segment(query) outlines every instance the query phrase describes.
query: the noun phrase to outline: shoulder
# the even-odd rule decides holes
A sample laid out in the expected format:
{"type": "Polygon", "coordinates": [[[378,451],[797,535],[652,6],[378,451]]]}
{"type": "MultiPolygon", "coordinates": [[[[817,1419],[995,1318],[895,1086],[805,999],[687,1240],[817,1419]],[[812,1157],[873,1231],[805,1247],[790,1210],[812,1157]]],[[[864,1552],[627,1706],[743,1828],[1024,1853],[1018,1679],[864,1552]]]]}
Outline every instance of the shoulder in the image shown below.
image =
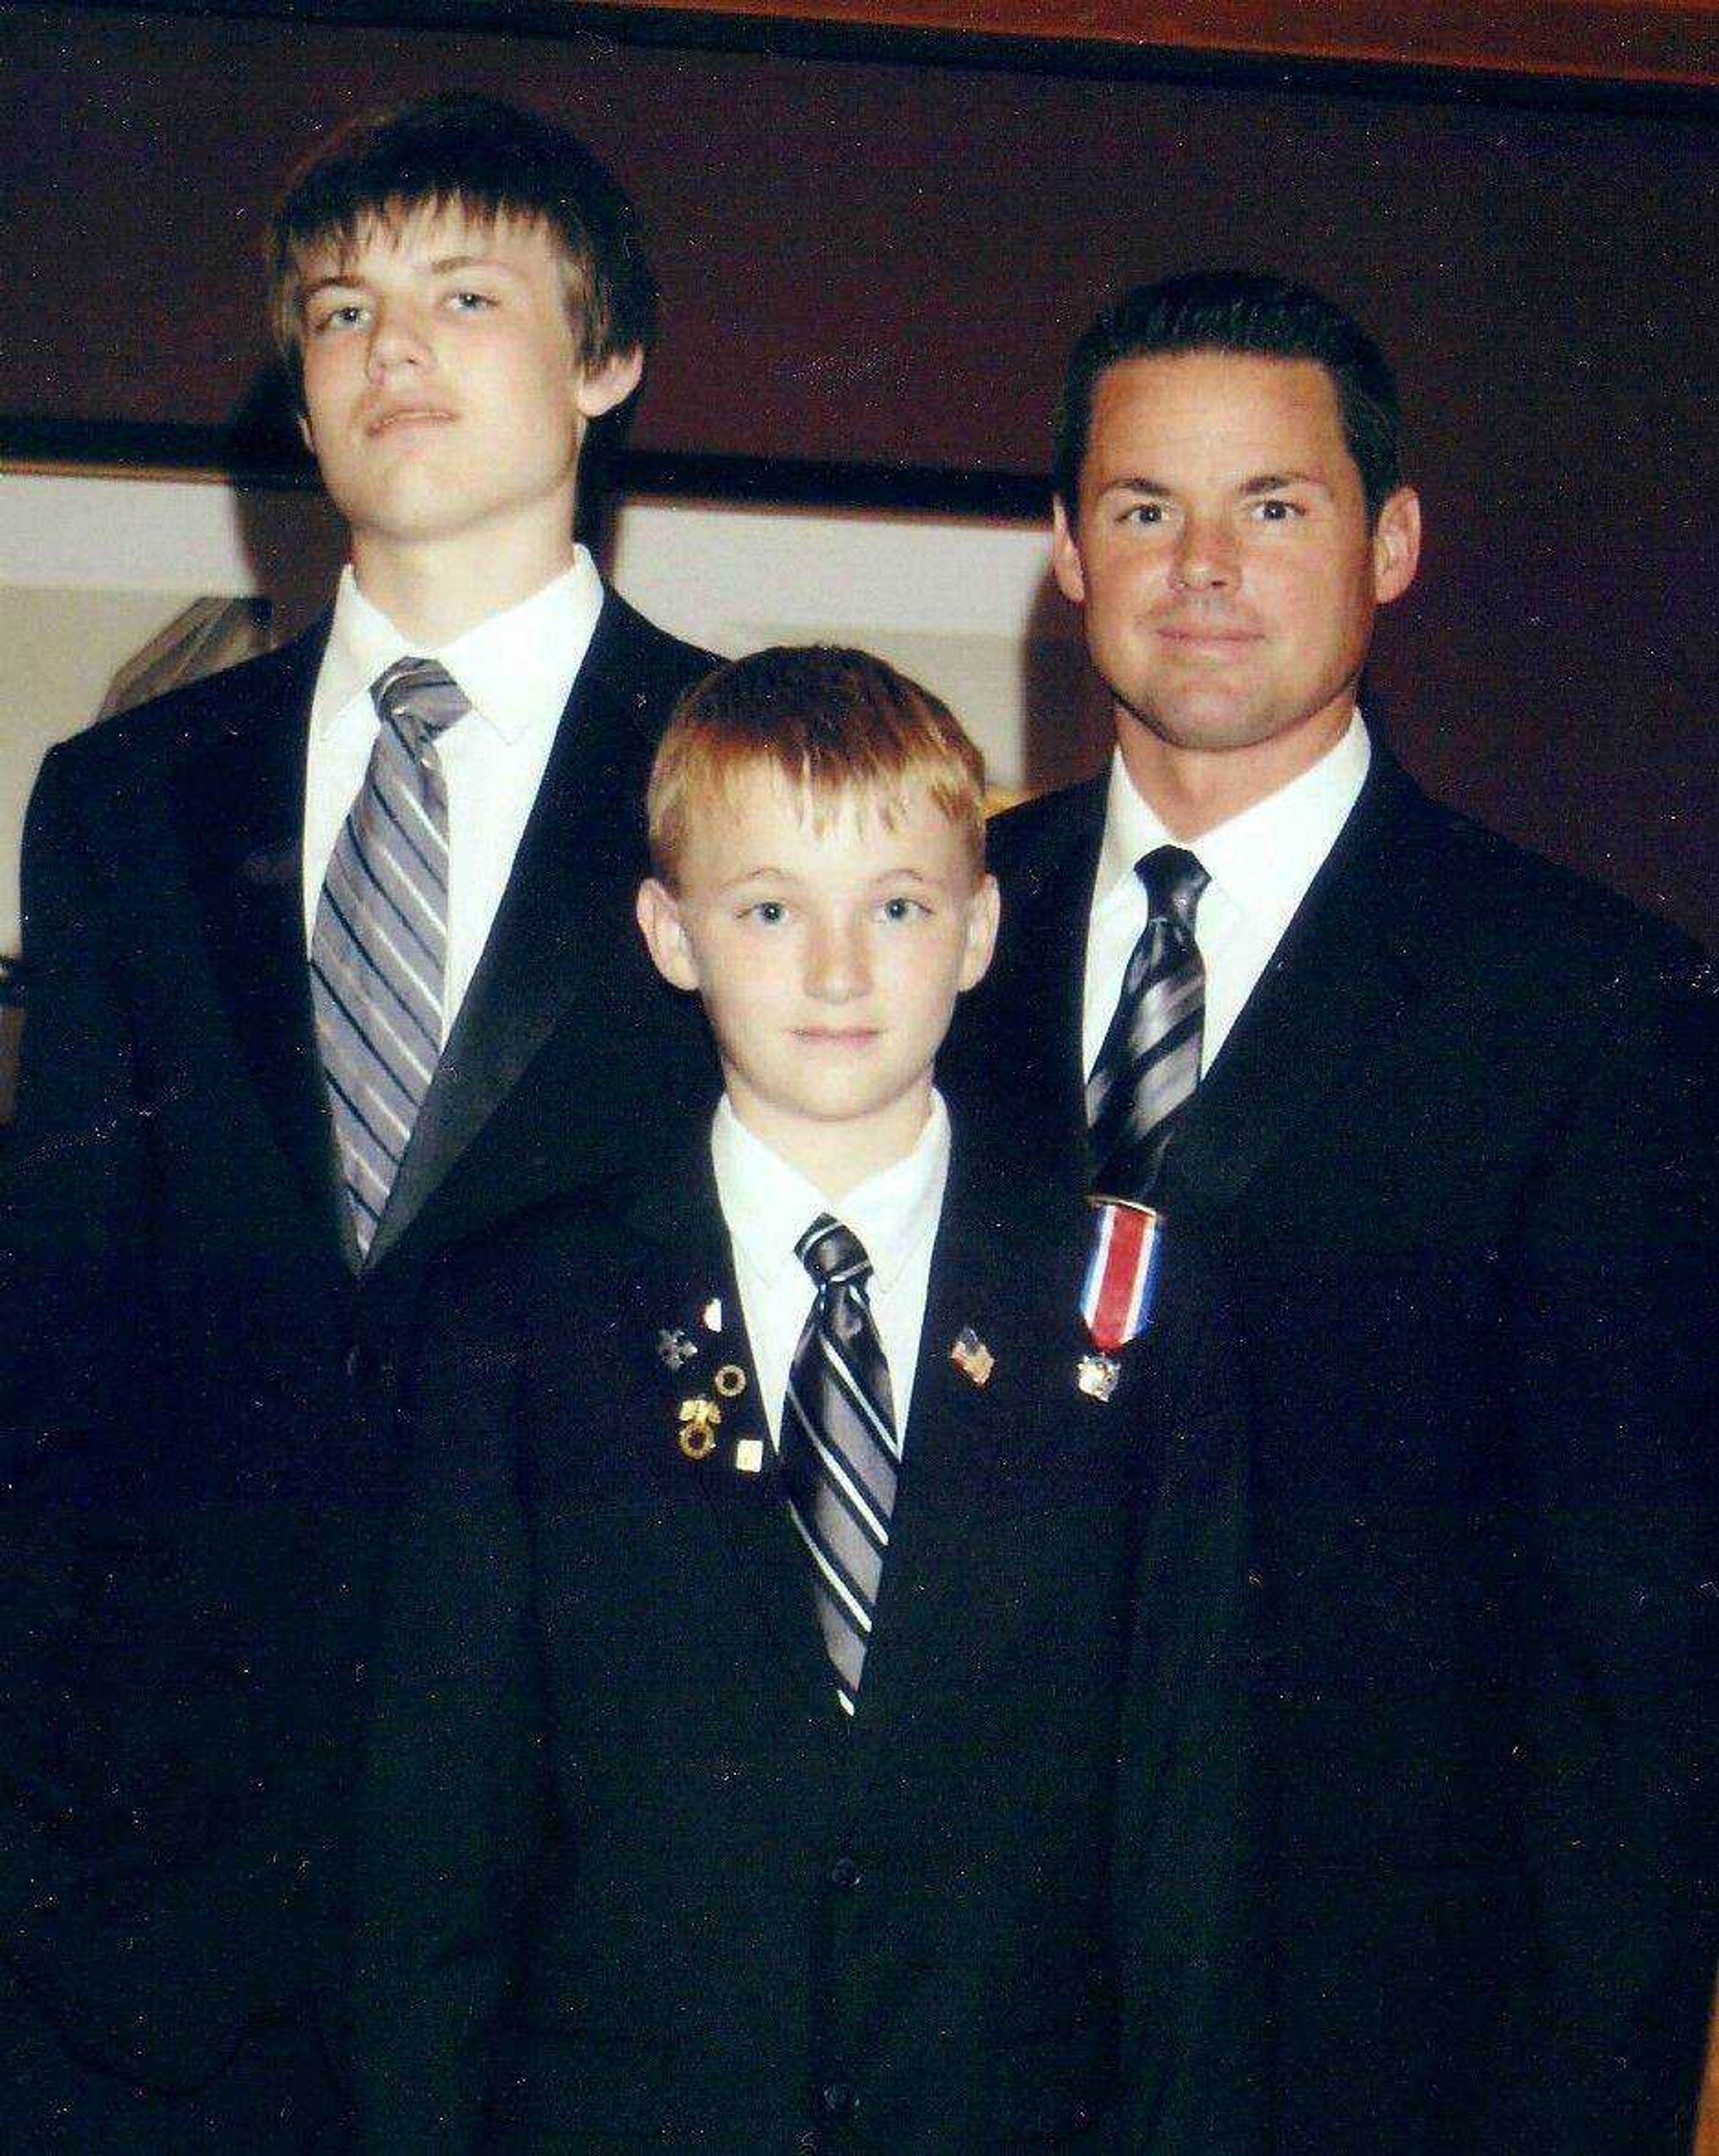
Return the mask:
{"type": "Polygon", "coordinates": [[[448,1248],[432,1266],[425,1287],[431,1315],[454,1322],[462,1332],[480,1331],[512,1339],[534,1350],[573,1334],[588,1342],[593,1327],[599,1332],[622,1322],[635,1303],[653,1259],[649,1246],[625,1221],[618,1190],[605,1188],[557,1196],[448,1248]]]}
{"type": "Polygon", "coordinates": [[[1066,850],[1102,826],[1108,772],[1102,770],[1092,778],[1033,798],[992,816],[987,825],[987,856],[992,870],[1003,880],[1043,872],[1053,866],[1066,850]]]}
{"type": "Polygon", "coordinates": [[[1393,766],[1383,774],[1382,820],[1406,941],[1434,963],[1455,957],[1472,973],[1539,1002],[1576,994],[1585,998],[1635,990],[1700,993],[1708,971],[1701,946],[1675,927],[1640,909],[1614,891],[1503,836],[1468,815],[1425,795],[1393,766]]]}
{"type": "Polygon", "coordinates": [[[51,748],[43,763],[41,785],[74,787],[83,793],[121,796],[151,785],[206,750],[237,735],[306,711],[326,624],[322,624],[280,649],[212,674],[91,725],[51,748]]]}
{"type": "Polygon", "coordinates": [[[593,648],[593,665],[641,708],[672,706],[684,692],[721,663],[718,656],[665,631],[646,619],[611,588],[607,588],[593,648]]]}

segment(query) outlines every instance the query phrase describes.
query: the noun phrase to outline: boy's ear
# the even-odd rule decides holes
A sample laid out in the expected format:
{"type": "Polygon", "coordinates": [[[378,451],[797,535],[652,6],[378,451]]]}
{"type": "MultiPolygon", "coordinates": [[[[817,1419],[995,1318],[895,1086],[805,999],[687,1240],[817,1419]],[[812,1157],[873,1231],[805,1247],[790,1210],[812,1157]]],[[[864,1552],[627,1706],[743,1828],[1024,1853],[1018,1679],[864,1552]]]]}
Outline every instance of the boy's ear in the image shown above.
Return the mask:
{"type": "Polygon", "coordinates": [[[579,372],[575,396],[579,412],[587,421],[596,419],[620,405],[639,384],[644,369],[644,352],[636,346],[579,372]]]}
{"type": "Polygon", "coordinates": [[[983,875],[967,902],[967,937],[958,987],[964,991],[976,985],[985,976],[993,955],[1000,920],[1000,895],[996,878],[988,873],[983,875]]]}
{"type": "Polygon", "coordinates": [[[695,958],[682,920],[677,899],[660,880],[651,877],[640,885],[635,903],[635,915],[654,964],[666,980],[677,988],[690,991],[699,988],[700,978],[695,958]]]}

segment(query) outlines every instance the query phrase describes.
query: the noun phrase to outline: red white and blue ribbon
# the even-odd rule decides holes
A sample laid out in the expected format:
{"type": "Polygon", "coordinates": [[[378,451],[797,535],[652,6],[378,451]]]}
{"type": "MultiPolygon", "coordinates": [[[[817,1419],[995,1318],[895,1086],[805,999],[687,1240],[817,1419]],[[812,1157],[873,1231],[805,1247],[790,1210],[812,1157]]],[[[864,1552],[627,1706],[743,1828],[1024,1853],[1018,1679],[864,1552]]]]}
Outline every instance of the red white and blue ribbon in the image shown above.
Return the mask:
{"type": "Polygon", "coordinates": [[[1134,1338],[1150,1322],[1160,1267],[1162,1219],[1152,1209],[1126,1201],[1093,1198],[1090,1201],[1098,1216],[1094,1245],[1082,1286],[1080,1302],[1082,1317],[1096,1348],[1109,1355],[1134,1338]]]}

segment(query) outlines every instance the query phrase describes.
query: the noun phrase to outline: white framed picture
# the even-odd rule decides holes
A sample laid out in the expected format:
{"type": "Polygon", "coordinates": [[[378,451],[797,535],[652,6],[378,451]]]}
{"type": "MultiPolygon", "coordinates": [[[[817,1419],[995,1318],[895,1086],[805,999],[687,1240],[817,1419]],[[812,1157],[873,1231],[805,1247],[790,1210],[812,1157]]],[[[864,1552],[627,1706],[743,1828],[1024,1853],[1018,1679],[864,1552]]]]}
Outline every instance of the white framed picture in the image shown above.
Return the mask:
{"type": "MultiPolygon", "coordinates": [[[[1063,782],[1093,767],[1105,735],[1085,685],[1077,622],[1049,579],[1045,529],[1036,521],[853,508],[828,509],[634,497],[618,505],[604,547],[604,570],[622,593],[660,625],[731,657],[775,641],[851,643],[880,653],[946,699],[982,746],[994,793],[1005,799],[1063,782]]],[[[0,956],[18,950],[18,847],[28,793],[47,747],[95,718],[296,632],[326,603],[342,557],[340,525],[321,495],[302,487],[235,485],[216,479],[0,470],[0,642],[9,655],[0,690],[0,956]]]]}

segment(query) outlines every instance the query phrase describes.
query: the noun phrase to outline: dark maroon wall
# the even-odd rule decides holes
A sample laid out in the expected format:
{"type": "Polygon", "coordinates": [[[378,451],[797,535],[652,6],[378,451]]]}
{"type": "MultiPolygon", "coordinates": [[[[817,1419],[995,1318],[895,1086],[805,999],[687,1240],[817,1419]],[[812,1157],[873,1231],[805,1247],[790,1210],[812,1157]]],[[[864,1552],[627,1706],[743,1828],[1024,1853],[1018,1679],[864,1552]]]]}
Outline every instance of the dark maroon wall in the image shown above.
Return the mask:
{"type": "Polygon", "coordinates": [[[1201,263],[1250,262],[1311,278],[1364,314],[1398,358],[1430,533],[1423,580],[1383,628],[1374,685],[1399,747],[1434,789],[1710,935],[1719,922],[1710,638],[1716,492],[1706,394],[1713,379],[1715,139],[1699,117],[1275,87],[1131,80],[867,59],[203,19],[25,7],[0,18],[0,414],[216,424],[242,401],[263,355],[257,325],[259,232],[271,192],[318,128],[373,103],[445,84],[523,98],[569,121],[614,164],[645,210],[667,296],[666,336],[634,435],[640,448],[1013,472],[1043,470],[1046,416],[1068,340],[1117,281],[1201,263]]]}

